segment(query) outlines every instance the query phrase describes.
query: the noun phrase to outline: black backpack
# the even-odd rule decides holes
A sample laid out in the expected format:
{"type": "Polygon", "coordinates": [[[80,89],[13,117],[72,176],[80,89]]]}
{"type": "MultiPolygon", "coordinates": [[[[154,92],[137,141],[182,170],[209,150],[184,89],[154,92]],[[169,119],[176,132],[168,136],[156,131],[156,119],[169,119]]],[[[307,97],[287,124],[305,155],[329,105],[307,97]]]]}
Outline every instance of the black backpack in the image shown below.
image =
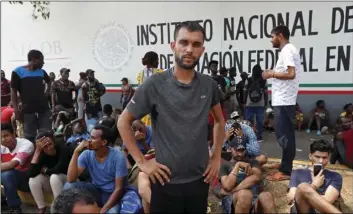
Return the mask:
{"type": "Polygon", "coordinates": [[[263,87],[261,83],[261,79],[259,80],[253,80],[250,85],[248,92],[249,98],[251,102],[256,102],[254,103],[261,101],[263,94],[263,87]]]}

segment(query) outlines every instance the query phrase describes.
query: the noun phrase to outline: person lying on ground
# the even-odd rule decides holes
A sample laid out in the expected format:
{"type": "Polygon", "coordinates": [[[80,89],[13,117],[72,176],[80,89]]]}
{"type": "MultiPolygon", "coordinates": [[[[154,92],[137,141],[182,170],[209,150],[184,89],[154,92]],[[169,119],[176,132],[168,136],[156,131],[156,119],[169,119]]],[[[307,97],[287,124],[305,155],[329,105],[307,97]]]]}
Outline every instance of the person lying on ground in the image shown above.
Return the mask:
{"type": "Polygon", "coordinates": [[[338,173],[325,168],[328,163],[330,154],[332,150],[332,147],[330,143],[324,140],[316,140],[310,146],[310,151],[309,158],[313,164],[310,168],[302,169],[298,169],[292,172],[289,185],[288,200],[288,204],[291,205],[291,213],[341,213],[336,207],[332,205],[340,196],[340,194],[342,187],[342,176],[338,173]]]}
{"type": "Polygon", "coordinates": [[[244,142],[242,137],[238,135],[232,139],[228,145],[231,151],[232,159],[228,162],[221,165],[220,173],[219,176],[221,184],[221,188],[220,195],[223,197],[222,202],[223,212],[228,214],[233,213],[276,213],[276,208],[274,198],[270,192],[261,192],[259,184],[261,180],[261,170],[258,161],[246,155],[246,145],[244,142]]]}
{"type": "Polygon", "coordinates": [[[108,146],[111,132],[109,128],[101,125],[96,125],[91,132],[91,137],[89,141],[85,141],[79,144],[75,150],[71,159],[67,175],[68,182],[65,184],[64,189],[79,187],[88,189],[95,198],[99,207],[102,207],[101,213],[111,212],[109,213],[118,213],[120,205],[119,203],[128,184],[127,175],[128,177],[128,171],[125,158],[122,152],[118,150],[108,146]],[[77,181],[79,175],[86,169],[88,170],[93,183],[77,181]]]}
{"type": "Polygon", "coordinates": [[[226,124],[225,131],[225,141],[223,145],[223,151],[227,151],[226,149],[229,143],[233,138],[237,137],[241,137],[243,140],[246,146],[245,145],[246,151],[246,155],[255,159],[259,162],[260,166],[261,166],[267,163],[267,157],[263,154],[261,154],[260,149],[260,147],[258,143],[257,138],[252,128],[249,126],[235,122],[231,126],[227,125],[226,124]]]}
{"type": "MultiPolygon", "coordinates": [[[[19,190],[26,192],[30,192],[28,183],[29,179],[28,173],[28,167],[31,160],[30,158],[33,154],[34,150],[33,142],[23,138],[17,138],[14,129],[10,123],[5,124],[1,124],[1,183],[4,188],[4,193],[7,200],[8,208],[10,212],[21,212],[21,200],[17,192],[19,190]]],[[[1,211],[3,212],[6,210],[2,207],[1,211]]]]}
{"type": "Polygon", "coordinates": [[[308,127],[306,131],[309,134],[311,131],[312,125],[313,127],[314,123],[317,129],[317,135],[321,135],[322,134],[322,130],[323,128],[327,130],[327,128],[329,121],[329,113],[327,109],[325,107],[325,102],[322,100],[318,100],[316,103],[316,108],[315,108],[312,110],[308,125],[308,127]]]}
{"type": "Polygon", "coordinates": [[[52,192],[55,198],[60,194],[66,181],[66,175],[71,156],[71,153],[68,147],[64,146],[55,145],[54,138],[54,134],[51,130],[39,133],[36,138],[36,147],[28,172],[30,178],[29,183],[32,195],[37,205],[38,209],[38,213],[47,213],[46,204],[44,198],[44,192],[52,192]]]}

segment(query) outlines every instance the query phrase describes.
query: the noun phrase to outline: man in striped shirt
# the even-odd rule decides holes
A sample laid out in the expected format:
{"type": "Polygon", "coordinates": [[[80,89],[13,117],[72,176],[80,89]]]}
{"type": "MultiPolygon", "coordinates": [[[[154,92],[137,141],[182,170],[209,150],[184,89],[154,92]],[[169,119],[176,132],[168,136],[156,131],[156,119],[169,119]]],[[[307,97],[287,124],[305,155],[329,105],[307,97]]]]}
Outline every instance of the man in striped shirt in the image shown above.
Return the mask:
{"type": "MultiPolygon", "coordinates": [[[[21,212],[21,201],[17,193],[17,190],[28,192],[30,191],[28,183],[29,181],[29,177],[27,174],[28,167],[32,156],[34,151],[34,147],[32,143],[28,140],[23,138],[15,138],[15,132],[11,124],[7,123],[5,124],[1,124],[1,183],[4,187],[4,191],[6,199],[7,199],[8,207],[11,211],[11,213],[16,212],[21,212]]],[[[4,212],[3,208],[1,211],[4,212]]]]}

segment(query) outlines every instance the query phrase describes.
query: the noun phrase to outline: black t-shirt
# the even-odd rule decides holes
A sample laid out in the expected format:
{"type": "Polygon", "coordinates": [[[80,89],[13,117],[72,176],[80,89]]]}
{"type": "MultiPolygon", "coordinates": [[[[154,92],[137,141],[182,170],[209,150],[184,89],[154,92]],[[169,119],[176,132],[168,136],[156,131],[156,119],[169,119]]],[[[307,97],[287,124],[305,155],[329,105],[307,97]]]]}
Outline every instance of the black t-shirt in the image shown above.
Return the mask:
{"type": "Polygon", "coordinates": [[[22,113],[42,113],[49,109],[48,100],[45,94],[45,83],[49,84],[50,80],[48,75],[45,70],[39,69],[32,71],[29,70],[23,66],[17,68],[12,72],[11,81],[11,88],[16,89],[20,94],[22,105],[22,113]]]}
{"type": "Polygon", "coordinates": [[[242,79],[236,86],[236,90],[237,90],[239,94],[240,102],[242,102],[244,105],[243,101],[244,103],[244,91],[245,81],[249,81],[247,80],[243,81],[242,79]]]}
{"type": "Polygon", "coordinates": [[[102,107],[100,98],[103,93],[104,95],[105,89],[105,88],[103,84],[98,82],[99,81],[95,81],[92,83],[88,83],[88,82],[84,84],[84,92],[85,90],[84,98],[86,105],[86,113],[91,114],[94,116],[98,116],[97,113],[101,111],[102,111],[102,107]]]}
{"type": "Polygon", "coordinates": [[[51,87],[52,93],[56,93],[56,105],[61,105],[66,108],[72,108],[74,107],[73,98],[72,92],[75,91],[75,86],[74,82],[70,81],[64,82],[62,80],[58,80],[53,82],[51,87]]]}
{"type": "Polygon", "coordinates": [[[55,156],[51,156],[47,155],[43,152],[41,154],[39,158],[39,160],[37,164],[30,164],[28,172],[30,177],[35,177],[39,174],[40,174],[41,169],[43,166],[48,168],[47,172],[46,173],[47,175],[56,174],[67,174],[69,163],[71,159],[72,153],[68,147],[56,145],[55,147],[56,151],[56,155],[55,156]]]}
{"type": "Polygon", "coordinates": [[[222,105],[223,103],[223,101],[225,97],[226,89],[227,84],[225,79],[224,78],[224,77],[218,75],[216,76],[212,76],[213,79],[217,82],[219,89],[219,94],[221,102],[222,105]]]}

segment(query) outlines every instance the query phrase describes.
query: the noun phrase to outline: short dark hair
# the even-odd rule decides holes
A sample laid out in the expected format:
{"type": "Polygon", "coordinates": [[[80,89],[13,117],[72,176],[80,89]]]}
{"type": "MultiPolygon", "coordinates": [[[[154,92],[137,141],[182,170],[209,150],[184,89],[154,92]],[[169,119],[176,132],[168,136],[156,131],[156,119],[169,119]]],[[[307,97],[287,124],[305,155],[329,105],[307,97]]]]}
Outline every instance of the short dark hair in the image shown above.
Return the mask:
{"type": "Polygon", "coordinates": [[[95,126],[94,129],[97,130],[101,130],[102,132],[101,139],[103,140],[107,140],[108,142],[109,143],[112,139],[112,130],[108,127],[104,125],[99,124],[95,126]]]}
{"type": "Polygon", "coordinates": [[[142,64],[145,65],[150,65],[154,63],[158,60],[158,55],[157,53],[153,51],[149,51],[148,53],[147,51],[142,59],[142,64]]]}
{"type": "Polygon", "coordinates": [[[349,104],[344,105],[343,110],[345,110],[346,111],[349,107],[353,105],[352,103],[347,103],[349,104]]]}
{"type": "Polygon", "coordinates": [[[228,71],[228,69],[224,67],[221,67],[219,71],[221,73],[227,73],[228,71]]]}
{"type": "Polygon", "coordinates": [[[206,36],[204,28],[197,22],[193,21],[185,21],[176,26],[174,33],[174,39],[176,40],[178,34],[180,30],[180,29],[185,28],[190,32],[201,32],[203,36],[203,41],[204,41],[206,36]]]}
{"type": "Polygon", "coordinates": [[[33,50],[35,49],[31,50],[30,50],[27,55],[28,62],[32,60],[33,59],[38,59],[42,57],[43,57],[43,55],[41,51],[37,50],[33,50]]]}
{"type": "Polygon", "coordinates": [[[54,133],[53,131],[48,129],[49,130],[46,130],[42,131],[37,134],[36,139],[37,140],[43,137],[47,137],[53,139],[54,141],[54,133]]]}
{"type": "Polygon", "coordinates": [[[322,152],[326,152],[331,153],[332,149],[332,145],[327,141],[322,139],[318,140],[317,140],[313,142],[310,146],[310,152],[311,154],[316,152],[317,151],[322,152]]]}
{"type": "Polygon", "coordinates": [[[218,61],[214,60],[211,60],[208,65],[209,67],[213,64],[217,64],[218,65],[219,64],[218,61]]]}
{"type": "Polygon", "coordinates": [[[271,33],[276,35],[279,36],[277,35],[282,34],[285,39],[288,40],[289,40],[290,34],[290,32],[287,26],[283,25],[279,25],[272,29],[271,33]]]}
{"type": "Polygon", "coordinates": [[[55,198],[51,207],[51,213],[72,213],[74,206],[79,203],[83,205],[92,205],[96,204],[95,199],[89,191],[83,188],[72,188],[64,190],[55,198]]]}
{"type": "Polygon", "coordinates": [[[103,112],[107,114],[112,114],[113,113],[113,109],[112,105],[108,104],[105,104],[103,107],[103,112]]]}
{"type": "Polygon", "coordinates": [[[11,123],[2,123],[1,126],[1,131],[8,131],[12,134],[14,134],[14,132],[15,134],[14,129],[11,123]]]}
{"type": "Polygon", "coordinates": [[[321,104],[325,104],[325,101],[323,100],[318,100],[316,103],[316,107],[320,106],[321,104]]]}

